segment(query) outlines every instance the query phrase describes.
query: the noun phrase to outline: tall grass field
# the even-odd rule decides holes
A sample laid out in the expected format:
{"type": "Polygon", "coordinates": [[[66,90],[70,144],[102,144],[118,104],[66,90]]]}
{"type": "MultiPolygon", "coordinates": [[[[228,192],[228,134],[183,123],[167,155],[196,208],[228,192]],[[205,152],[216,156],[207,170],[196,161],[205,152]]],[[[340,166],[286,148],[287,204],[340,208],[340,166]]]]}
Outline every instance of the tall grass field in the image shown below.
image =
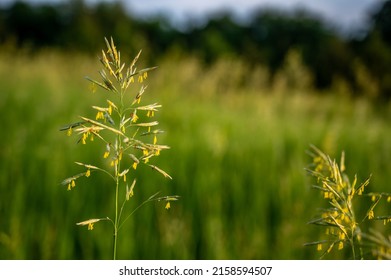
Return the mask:
{"type": "MultiPolygon", "coordinates": [[[[139,209],[129,220],[118,241],[118,259],[319,259],[320,252],[303,244],[318,239],[321,234],[318,228],[307,224],[324,204],[321,196],[311,188],[311,180],[304,170],[312,160],[306,152],[312,143],[333,157],[338,157],[345,150],[347,173],[361,181],[373,174],[367,190],[391,192],[391,104],[375,104],[360,98],[351,98],[342,90],[326,93],[315,92],[306,84],[307,78],[297,69],[293,87],[289,72],[281,73],[272,87],[268,83],[268,73],[264,68],[248,68],[238,60],[226,59],[207,67],[195,58],[171,55],[156,64],[160,67],[149,74],[144,100],[157,101],[164,106],[158,113],[160,129],[166,131],[158,140],[172,147],[157,158],[157,164],[172,176],[173,180],[162,180],[146,168],[141,168],[134,197],[128,210],[133,209],[157,191],[162,195],[178,194],[181,198],[168,210],[164,210],[164,202],[150,203],[139,209]]],[[[61,185],[62,179],[81,171],[75,160],[107,164],[96,149],[85,147],[59,130],[63,125],[76,121],[81,114],[95,117],[91,104],[99,105],[108,93],[102,90],[91,91],[91,84],[84,77],[98,77],[101,66],[97,58],[74,54],[65,54],[47,50],[37,54],[2,52],[0,56],[0,108],[1,112],[0,149],[0,259],[110,259],[112,247],[109,224],[98,223],[91,232],[75,224],[90,217],[107,215],[113,208],[107,197],[113,194],[106,177],[97,175],[83,181],[71,192],[61,185]]],[[[385,234],[390,234],[391,225],[376,222],[371,225],[385,234]]],[[[376,207],[378,214],[390,215],[391,211],[390,202],[376,207]]],[[[345,258],[341,253],[337,252],[329,258],[345,258]]],[[[141,67],[155,66],[144,63],[141,67]]]]}

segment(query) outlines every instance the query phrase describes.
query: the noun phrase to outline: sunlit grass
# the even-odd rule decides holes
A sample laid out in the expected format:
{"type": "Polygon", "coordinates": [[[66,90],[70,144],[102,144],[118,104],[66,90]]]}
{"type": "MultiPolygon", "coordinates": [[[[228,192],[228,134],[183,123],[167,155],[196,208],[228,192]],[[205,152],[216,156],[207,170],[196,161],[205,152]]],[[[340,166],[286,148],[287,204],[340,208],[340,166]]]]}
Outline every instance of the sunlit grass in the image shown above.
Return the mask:
{"type": "Polygon", "coordinates": [[[351,180],[346,172],[345,157],[345,153],[342,153],[339,163],[314,146],[311,146],[309,153],[313,159],[307,170],[309,174],[316,178],[312,187],[319,192],[328,203],[324,206],[315,212],[319,212],[313,217],[309,223],[320,227],[324,234],[321,240],[314,241],[306,244],[308,246],[316,246],[317,250],[322,252],[321,258],[337,250],[344,251],[347,257],[353,259],[384,258],[389,258],[391,250],[389,243],[389,237],[375,231],[370,234],[371,229],[364,226],[365,222],[381,221],[386,225],[391,219],[390,214],[378,216],[377,211],[377,207],[381,202],[391,202],[391,193],[368,192],[371,176],[361,183],[357,182],[357,174],[351,180]],[[365,209],[365,204],[368,204],[366,211],[360,216],[357,210],[361,209],[365,209]],[[378,240],[375,241],[367,236],[370,236],[378,240]]]}
{"type": "MultiPolygon", "coordinates": [[[[338,155],[343,150],[349,155],[347,166],[353,171],[363,175],[374,174],[371,184],[372,189],[379,192],[388,190],[391,171],[391,152],[389,123],[391,110],[385,105],[376,107],[361,99],[354,100],[338,95],[312,95],[309,90],[291,92],[289,88],[268,86],[268,72],[263,69],[250,69],[237,61],[223,61],[207,69],[196,58],[169,58],[159,63],[159,75],[148,77],[149,95],[159,99],[162,104],[170,104],[170,110],[163,110],[157,114],[161,121],[161,129],[168,132],[161,137],[161,141],[173,147],[166,158],[158,158],[158,164],[174,178],[167,187],[182,198],[169,214],[161,212],[162,204],[146,208],[136,214],[124,230],[134,238],[126,239],[118,252],[123,258],[160,259],[289,259],[318,258],[317,252],[302,245],[309,240],[317,240],[318,232],[308,229],[307,222],[312,216],[307,210],[318,205],[319,199],[310,190],[304,169],[309,159],[305,152],[312,143],[332,155],[338,155]]],[[[82,212],[88,217],[109,211],[113,205],[107,205],[104,198],[110,192],[91,192],[89,188],[79,188],[77,197],[64,191],[59,183],[70,174],[77,173],[79,169],[68,164],[76,159],[69,155],[76,152],[80,157],[103,162],[102,155],[87,151],[72,141],[65,142],[57,129],[81,112],[93,111],[90,106],[95,96],[82,97],[90,89],[83,77],[99,68],[95,58],[44,52],[37,56],[15,55],[2,57],[0,64],[1,102],[2,117],[0,179],[0,258],[87,259],[104,258],[112,243],[102,238],[109,228],[99,226],[93,230],[94,239],[76,225],[82,212]],[[94,202],[87,207],[82,202],[87,198],[94,202]]],[[[160,180],[155,179],[146,172],[144,185],[160,188],[160,180]]],[[[151,193],[141,188],[135,199],[135,203],[144,201],[151,193]]],[[[99,178],[89,178],[98,184],[99,178]]]]}
{"type": "MultiPolygon", "coordinates": [[[[119,246],[118,238],[122,227],[136,211],[149,202],[165,201],[165,208],[169,209],[172,202],[177,200],[178,196],[160,196],[159,191],[154,193],[142,203],[134,205],[132,211],[125,207],[130,204],[136,191],[140,187],[136,180],[143,182],[143,178],[138,178],[138,165],[146,166],[159,173],[165,178],[173,179],[170,175],[159,167],[151,163],[164,150],[171,149],[168,145],[158,144],[158,138],[164,131],[157,129],[159,122],[153,117],[163,105],[157,103],[147,104],[142,103],[147,86],[144,84],[149,72],[156,69],[156,67],[137,69],[137,63],[141,54],[141,50],[128,65],[121,60],[121,54],[114,42],[112,37],[110,41],[105,38],[107,50],[102,50],[100,61],[104,67],[99,72],[101,79],[85,78],[91,82],[92,93],[97,92],[96,87],[105,90],[100,106],[92,105],[92,109],[96,110],[95,119],[82,116],[78,120],[62,127],[59,131],[65,131],[67,135],[77,134],[79,139],[77,143],[85,144],[96,141],[102,145],[96,152],[103,154],[103,158],[107,161],[105,166],[95,165],[88,163],[74,162],[84,170],[65,179],[60,183],[70,191],[75,188],[80,178],[90,178],[93,173],[102,173],[107,176],[111,184],[115,186],[111,197],[107,197],[105,204],[109,204],[114,201],[113,213],[93,218],[89,218],[75,224],[81,226],[87,226],[88,230],[93,230],[95,225],[103,220],[112,224],[113,248],[112,254],[113,260],[117,259],[117,250],[119,246]],[[132,88],[133,94],[128,94],[132,88]]],[[[109,182],[102,180],[98,187],[94,182],[92,192],[98,192],[101,188],[106,189],[109,182]]],[[[88,205],[89,201],[87,198],[83,204],[88,205]]],[[[98,147],[94,144],[92,149],[98,147]]]]}

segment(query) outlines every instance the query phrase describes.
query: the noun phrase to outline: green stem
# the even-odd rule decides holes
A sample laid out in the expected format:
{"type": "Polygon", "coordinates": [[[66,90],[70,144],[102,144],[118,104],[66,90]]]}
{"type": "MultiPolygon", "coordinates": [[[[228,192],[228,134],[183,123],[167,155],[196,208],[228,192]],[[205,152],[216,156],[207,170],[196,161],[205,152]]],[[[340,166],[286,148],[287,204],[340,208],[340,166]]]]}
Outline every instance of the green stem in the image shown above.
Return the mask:
{"type": "Polygon", "coordinates": [[[139,205],[129,214],[128,214],[119,226],[118,229],[119,230],[128,219],[140,208],[147,203],[152,201],[159,200],[162,198],[157,198],[155,197],[159,194],[157,193],[156,193],[150,197],[139,205]]]}
{"type": "MultiPolygon", "coordinates": [[[[121,169],[120,168],[121,159],[122,147],[122,142],[121,135],[117,135],[117,142],[116,149],[117,163],[115,166],[115,179],[116,183],[115,194],[115,211],[114,232],[113,257],[113,260],[116,260],[117,254],[117,250],[118,232],[120,219],[119,206],[119,185],[120,179],[119,174],[121,169]]],[[[119,114],[119,120],[121,120],[123,116],[123,93],[121,89],[120,98],[120,108],[118,112],[119,114]]],[[[121,131],[120,123],[118,129],[121,131]]]]}
{"type": "Polygon", "coordinates": [[[118,202],[119,184],[119,179],[117,169],[116,172],[116,181],[115,206],[115,212],[114,231],[114,235],[113,254],[113,260],[116,260],[117,250],[118,229],[118,221],[119,223],[118,214],[118,202]]]}
{"type": "Polygon", "coordinates": [[[353,238],[354,239],[353,235],[351,239],[350,237],[349,243],[350,241],[350,245],[352,249],[352,255],[354,260],[356,259],[355,250],[355,246],[353,238]]]}

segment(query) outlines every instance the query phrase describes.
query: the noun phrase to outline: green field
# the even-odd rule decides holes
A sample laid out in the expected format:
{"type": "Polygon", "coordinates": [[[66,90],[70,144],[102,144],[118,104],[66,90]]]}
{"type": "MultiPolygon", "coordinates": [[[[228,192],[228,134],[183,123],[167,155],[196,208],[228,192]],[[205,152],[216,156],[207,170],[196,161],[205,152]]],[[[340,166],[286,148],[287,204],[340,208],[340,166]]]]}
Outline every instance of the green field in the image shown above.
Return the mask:
{"type": "MultiPolygon", "coordinates": [[[[208,68],[192,57],[170,56],[158,63],[159,69],[149,74],[145,101],[158,102],[164,106],[157,114],[161,128],[166,132],[158,141],[172,147],[169,151],[164,151],[155,163],[171,175],[174,180],[164,180],[146,168],[140,168],[138,184],[130,209],[158,191],[163,195],[180,195],[180,199],[167,212],[163,202],[148,204],[135,213],[120,233],[118,259],[318,259],[319,253],[313,248],[303,247],[304,243],[317,240],[320,230],[306,224],[324,204],[319,194],[310,188],[311,182],[304,169],[312,159],[305,153],[311,143],[337,158],[343,149],[346,153],[347,174],[357,174],[360,181],[373,174],[369,190],[390,192],[391,174],[391,104],[374,104],[359,98],[353,99],[338,87],[332,93],[316,93],[305,84],[306,79],[299,70],[292,84],[290,73],[282,74],[272,87],[267,83],[268,73],[263,68],[251,69],[236,60],[222,60],[208,68]]],[[[103,164],[104,145],[99,151],[99,141],[86,145],[77,144],[77,137],[67,137],[59,128],[83,115],[93,118],[95,114],[90,105],[106,105],[107,93],[98,89],[94,94],[89,90],[90,83],[83,78],[87,75],[96,78],[101,67],[97,58],[47,51],[32,56],[21,53],[4,53],[0,55],[1,160],[0,165],[0,259],[111,259],[112,234],[110,224],[98,223],[93,231],[76,226],[77,222],[93,217],[103,217],[112,215],[114,199],[112,189],[106,185],[105,177],[93,176],[88,180],[80,181],[74,190],[68,191],[60,184],[62,180],[81,171],[73,162],[78,161],[94,164],[103,164]]],[[[378,214],[391,214],[390,204],[377,207],[378,214]]],[[[390,223],[385,226],[380,222],[374,226],[390,234],[390,223]]]]}

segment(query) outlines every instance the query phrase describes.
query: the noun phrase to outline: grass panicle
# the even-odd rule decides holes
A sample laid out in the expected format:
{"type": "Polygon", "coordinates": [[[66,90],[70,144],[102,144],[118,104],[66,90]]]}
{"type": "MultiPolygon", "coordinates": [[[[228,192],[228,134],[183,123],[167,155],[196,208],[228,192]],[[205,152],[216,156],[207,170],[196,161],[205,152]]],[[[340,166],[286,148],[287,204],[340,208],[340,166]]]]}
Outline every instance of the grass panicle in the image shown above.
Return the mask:
{"type": "Polygon", "coordinates": [[[95,224],[102,221],[110,221],[113,227],[113,259],[117,258],[118,235],[120,229],[133,213],[148,202],[159,201],[166,201],[165,208],[169,210],[171,202],[177,200],[179,196],[158,196],[158,193],[150,197],[127,214],[125,212],[125,206],[133,196],[136,185],[138,165],[144,165],[156,171],[164,178],[173,179],[168,173],[156,165],[149,163],[164,150],[169,149],[169,146],[158,144],[157,135],[164,131],[151,127],[157,127],[159,122],[154,120],[155,114],[162,106],[157,103],[143,105],[141,99],[147,87],[144,83],[150,72],[158,67],[153,67],[137,70],[136,64],[141,54],[140,50],[129,66],[121,62],[121,56],[114,43],[113,39],[109,40],[105,38],[107,50],[102,50],[100,61],[105,69],[99,71],[101,81],[86,77],[93,85],[98,86],[110,94],[105,95],[101,104],[91,106],[95,113],[95,118],[82,116],[80,121],[72,123],[61,128],[61,132],[66,130],[68,137],[75,132],[79,137],[78,143],[85,145],[96,138],[101,141],[103,159],[108,162],[107,167],[100,167],[87,163],[75,162],[86,171],[63,180],[62,185],[67,186],[68,191],[74,189],[79,178],[92,176],[92,171],[105,173],[112,179],[114,187],[113,199],[115,200],[115,209],[112,217],[100,218],[92,218],[75,224],[82,226],[87,225],[89,230],[93,229],[95,224]],[[132,86],[140,88],[135,96],[131,95],[133,91],[128,90],[132,86]],[[132,176],[131,185],[127,184],[132,176]]]}
{"type": "Polygon", "coordinates": [[[342,250],[349,248],[352,259],[363,259],[368,256],[367,248],[370,247],[373,256],[380,258],[388,258],[390,255],[390,240],[383,237],[380,233],[373,230],[368,234],[363,231],[362,226],[367,221],[381,220],[385,223],[390,221],[390,216],[375,216],[375,208],[383,197],[389,202],[391,194],[387,193],[365,193],[365,189],[369,186],[371,175],[361,184],[357,184],[357,175],[354,176],[352,183],[346,173],[345,158],[344,151],[342,154],[339,163],[323,152],[315,146],[311,146],[309,153],[313,160],[307,171],[311,175],[316,178],[316,184],[312,187],[322,193],[322,197],[328,202],[328,207],[320,209],[320,215],[308,222],[311,224],[324,227],[324,234],[326,238],[321,240],[307,243],[304,245],[311,246],[316,246],[317,250],[322,252],[321,258],[335,250],[342,250]],[[371,201],[370,206],[363,217],[357,217],[356,202],[360,202],[365,196],[371,196],[371,201]]]}

